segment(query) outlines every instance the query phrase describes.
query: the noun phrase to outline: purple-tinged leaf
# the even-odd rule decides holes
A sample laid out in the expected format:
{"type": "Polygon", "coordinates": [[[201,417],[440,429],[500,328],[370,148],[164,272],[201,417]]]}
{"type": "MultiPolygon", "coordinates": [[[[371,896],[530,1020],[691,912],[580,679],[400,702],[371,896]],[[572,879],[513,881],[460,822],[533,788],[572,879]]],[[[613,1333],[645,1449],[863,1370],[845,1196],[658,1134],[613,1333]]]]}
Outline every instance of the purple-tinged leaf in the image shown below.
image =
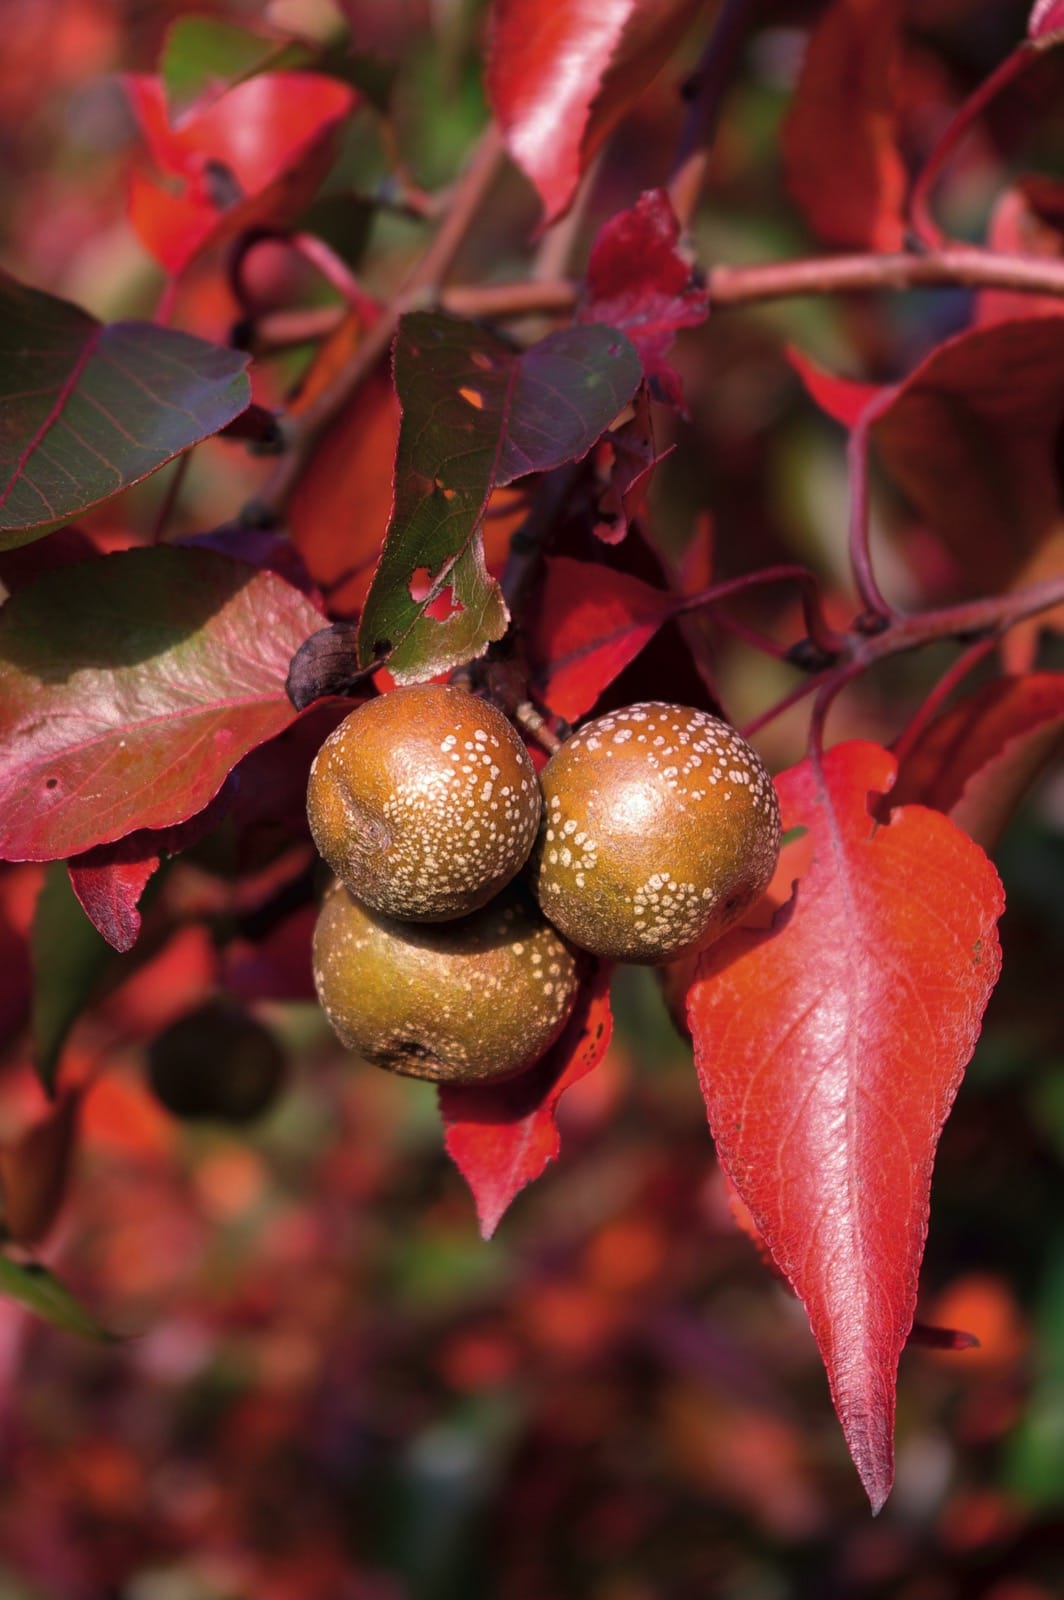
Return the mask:
{"type": "Polygon", "coordinates": [[[27,287],[0,272],[0,401],[5,417],[0,439],[0,550],[27,543],[138,482],[198,442],[220,430],[246,408],[250,399],[246,354],[217,346],[188,334],[146,323],[124,322],[103,325],[75,305],[27,287]]]}
{"type": "Polygon", "coordinates": [[[167,828],[202,811],[243,755],[288,726],[296,716],[284,688],[291,655],[322,620],[307,598],[280,579],[209,551],[158,547],[122,552],[47,575],[12,597],[0,611],[0,858],[23,860],[63,859],[141,828],[167,828]]]}

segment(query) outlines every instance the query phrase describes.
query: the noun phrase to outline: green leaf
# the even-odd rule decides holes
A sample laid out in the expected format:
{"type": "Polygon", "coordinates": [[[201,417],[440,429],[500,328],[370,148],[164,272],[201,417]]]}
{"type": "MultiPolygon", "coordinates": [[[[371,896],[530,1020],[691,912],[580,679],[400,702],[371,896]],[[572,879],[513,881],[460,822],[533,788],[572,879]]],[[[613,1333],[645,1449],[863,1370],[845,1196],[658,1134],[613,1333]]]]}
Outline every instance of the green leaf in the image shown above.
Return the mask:
{"type": "Polygon", "coordinates": [[[312,52],[301,43],[256,34],[216,17],[204,15],[189,15],[177,18],[167,32],[160,63],[160,68],[172,117],[176,118],[208,92],[221,92],[265,70],[288,70],[302,68],[312,61],[312,52]]]}
{"type": "Polygon", "coordinates": [[[32,1007],[32,1033],[37,1073],[49,1094],[54,1091],[57,1062],[67,1035],[102,976],[113,951],[86,916],[73,893],[65,865],[59,861],[48,868],[35,910],[30,939],[34,984],[32,1007]]]}
{"type": "Polygon", "coordinates": [[[20,1263],[0,1254],[0,1294],[19,1303],[53,1325],[88,1339],[100,1342],[115,1342],[118,1336],[103,1327],[47,1268],[36,1262],[20,1263]]]}
{"type": "Polygon", "coordinates": [[[599,324],[563,329],[522,352],[473,324],[439,314],[417,312],[401,318],[395,353],[395,383],[402,407],[392,515],[381,560],[366,601],[359,632],[358,653],[362,667],[384,658],[399,682],[421,681],[478,656],[505,632],[509,619],[502,592],[486,570],[480,526],[492,491],[530,473],[547,471],[585,455],[633,395],[643,373],[638,353],[622,332],[599,324]]]}
{"type": "Polygon", "coordinates": [[[238,416],[250,402],[246,354],[217,346],[190,335],[147,323],[123,322],[104,325],[75,305],[27,287],[0,272],[0,529],[0,550],[24,545],[143,479],[238,416]]]}

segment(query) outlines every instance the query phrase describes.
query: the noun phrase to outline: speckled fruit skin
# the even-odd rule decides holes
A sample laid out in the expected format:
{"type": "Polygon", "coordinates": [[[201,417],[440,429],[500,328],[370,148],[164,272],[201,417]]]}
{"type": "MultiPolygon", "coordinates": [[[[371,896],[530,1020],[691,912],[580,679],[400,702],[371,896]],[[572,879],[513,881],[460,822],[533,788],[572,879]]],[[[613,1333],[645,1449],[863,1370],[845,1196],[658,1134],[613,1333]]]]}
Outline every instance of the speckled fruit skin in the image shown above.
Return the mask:
{"type": "Polygon", "coordinates": [[[665,703],[645,702],[601,717],[581,727],[554,755],[540,776],[545,806],[529,876],[544,913],[572,943],[603,957],[645,965],[670,961],[708,944],[738,920],[769,884],[780,849],[780,815],[774,784],[759,757],[731,727],[705,712],[665,703]]]}
{"type": "Polygon", "coordinates": [[[325,741],[313,762],[308,787],[307,814],[317,847],[333,871],[362,903],[385,915],[415,921],[444,921],[466,915],[490,901],[524,865],[536,834],[540,813],[540,788],[528,753],[509,721],[497,708],[454,686],[428,684],[397,689],[354,710],[325,741]]]}
{"type": "Polygon", "coordinates": [[[341,1042],[378,1067],[410,1076],[450,1083],[479,1083],[512,1077],[532,1065],[555,1040],[572,1010],[580,980],[580,961],[542,917],[530,896],[514,887],[468,918],[442,925],[414,924],[378,916],[357,902],[340,884],[324,899],[313,941],[314,978],[321,1004],[341,1042]]]}

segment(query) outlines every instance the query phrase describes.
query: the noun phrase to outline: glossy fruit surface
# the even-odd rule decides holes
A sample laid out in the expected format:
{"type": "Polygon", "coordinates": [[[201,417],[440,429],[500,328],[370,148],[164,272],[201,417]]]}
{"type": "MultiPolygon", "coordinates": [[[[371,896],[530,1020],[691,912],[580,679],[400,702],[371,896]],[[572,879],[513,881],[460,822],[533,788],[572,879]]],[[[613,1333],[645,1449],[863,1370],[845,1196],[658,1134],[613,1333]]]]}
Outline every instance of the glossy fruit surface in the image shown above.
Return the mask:
{"type": "Polygon", "coordinates": [[[529,874],[544,913],[575,945],[614,960],[656,964],[699,948],[727,930],[761,894],[771,878],[779,852],[780,816],[774,785],[760,758],[731,727],[702,710],[648,701],[601,717],[581,727],[553,756],[541,775],[545,808],[529,874]]]}
{"type": "Polygon", "coordinates": [[[525,864],[541,815],[537,777],[524,745],[502,711],[454,686],[427,684],[398,689],[360,706],[325,740],[311,768],[307,805],[311,830],[321,855],[356,898],[384,915],[415,921],[443,921],[469,914],[495,896],[525,864]]]}
{"type": "Polygon", "coordinates": [[[240,1123],[255,1119],[272,1105],[286,1078],[286,1058],[274,1035],[258,1020],[225,1000],[210,1001],[179,1018],[154,1039],[149,1047],[148,1069],[149,1083],[158,1101],[175,1115],[188,1120],[215,1120],[240,1123]]]}
{"type": "Polygon", "coordinates": [[[512,889],[469,917],[443,925],[415,924],[379,916],[360,904],[340,885],[324,901],[314,936],[314,977],[321,1005],[342,1042],[371,1063],[394,1072],[445,1082],[480,1082],[514,1076],[538,1059],[559,1034],[573,1006],[579,984],[578,960],[524,892],[512,889]]]}

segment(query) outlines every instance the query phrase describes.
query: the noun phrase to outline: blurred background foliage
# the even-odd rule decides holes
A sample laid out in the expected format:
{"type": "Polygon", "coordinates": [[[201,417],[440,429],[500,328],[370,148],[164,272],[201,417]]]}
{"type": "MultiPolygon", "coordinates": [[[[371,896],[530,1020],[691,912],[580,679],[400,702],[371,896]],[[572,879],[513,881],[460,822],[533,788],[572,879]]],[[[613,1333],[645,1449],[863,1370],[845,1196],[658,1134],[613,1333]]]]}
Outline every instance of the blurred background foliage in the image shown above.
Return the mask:
{"type": "MultiPolygon", "coordinates": [[[[561,1103],[562,1158],[482,1244],[462,1181],[444,1157],[432,1090],[361,1069],[341,1052],[292,973],[292,951],[217,934],[227,875],[224,835],[169,868],[156,902],[184,908],[182,925],[132,971],[107,956],[63,1057],[64,1081],[81,1084],[79,1164],[45,1255],[123,1341],[86,1345],[0,1301],[0,1600],[832,1600],[1052,1600],[1064,1571],[1064,852],[1060,774],[1043,781],[1011,826],[996,856],[1008,890],[1004,974],[938,1156],[920,1317],[978,1334],[980,1348],[958,1355],[911,1348],[901,1364],[897,1488],[874,1522],[844,1449],[803,1313],[733,1222],[687,1050],[669,1021],[653,974],[630,970],[615,985],[617,1032],[606,1062],[561,1103]],[[176,1121],[149,1091],[151,1039],[222,988],[283,1047],[288,1082],[266,1115],[247,1125],[176,1121]]],[[[951,293],[788,303],[758,312],[718,313],[677,347],[691,420],[662,422],[675,451],[656,476],[650,520],[677,561],[710,529],[718,576],[789,558],[815,567],[842,619],[853,615],[845,563],[845,477],[841,435],[814,412],[780,351],[787,339],[839,370],[877,380],[898,376],[971,311],[966,295],[951,293]]],[[[168,25],[188,7],[130,0],[17,0],[5,9],[0,72],[0,261],[13,274],[109,317],[151,314],[161,282],[125,220],[124,182],[138,144],[118,73],[154,70],[168,25]]],[[[315,220],[373,289],[385,293],[424,239],[424,224],[376,204],[400,154],[406,179],[433,191],[450,181],[485,117],[480,77],[484,8],[457,0],[432,8],[431,28],[413,0],[394,9],[376,55],[336,60],[379,109],[355,119],[315,220]]],[[[767,259],[813,248],[782,188],[778,134],[815,4],[770,5],[728,101],[695,239],[704,262],[767,259]]],[[[923,0],[908,7],[931,118],[986,74],[1024,30],[1025,4],[923,0]]],[[[667,175],[683,112],[676,94],[691,40],[611,140],[572,242],[577,264],[599,223],[667,175]]],[[[0,949],[5,965],[0,1132],[7,1140],[44,1112],[26,1041],[27,935],[43,869],[11,866],[2,878],[0,949]]],[[[1021,149],[1024,169],[1060,169],[1064,126],[1048,95],[1037,120],[1026,103],[965,146],[946,197],[952,227],[976,238],[1021,149]]],[[[459,262],[459,282],[527,273],[537,205],[511,169],[459,262]]],[[[201,448],[174,504],[170,536],[201,531],[231,518],[264,471],[231,444],[201,448]]],[[[893,738],[943,665],[933,651],[854,686],[833,716],[832,735],[893,738]]],[[[949,590],[955,574],[884,488],[875,511],[885,587],[914,606],[949,590]]],[[[790,670],[721,635],[713,638],[723,705],[741,723],[787,690],[790,670]]],[[[215,255],[192,272],[175,309],[175,323],[223,340],[237,312],[215,255]]],[[[149,539],[166,483],[164,473],[87,521],[103,549],[149,539]]],[[[218,16],[340,36],[340,18],[325,2],[213,7],[218,16]]],[[[264,250],[255,288],[280,305],[329,297],[306,265],[264,250]]],[[[766,727],[759,744],[775,768],[801,757],[803,712],[766,727]]],[[[309,359],[298,349],[257,372],[259,398],[276,404],[309,359]]],[[[797,637],[790,600],[772,594],[751,620],[797,637]]]]}

